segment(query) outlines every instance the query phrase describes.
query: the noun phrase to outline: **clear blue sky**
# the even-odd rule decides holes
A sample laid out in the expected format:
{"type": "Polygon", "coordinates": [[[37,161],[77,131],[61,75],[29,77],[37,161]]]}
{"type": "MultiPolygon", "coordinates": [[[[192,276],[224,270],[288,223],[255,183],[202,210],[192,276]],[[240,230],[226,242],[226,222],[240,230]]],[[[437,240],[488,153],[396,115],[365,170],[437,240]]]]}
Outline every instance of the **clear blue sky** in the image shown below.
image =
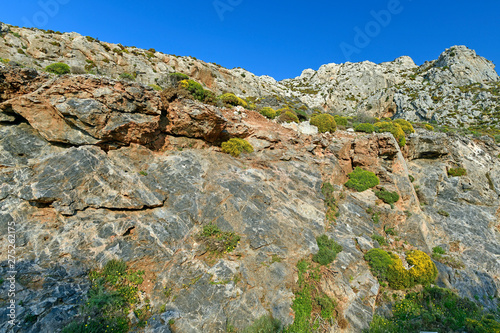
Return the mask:
{"type": "Polygon", "coordinates": [[[181,1],[75,0],[17,0],[13,1],[3,1],[0,13],[0,21],[19,26],[33,26],[65,32],[74,31],[106,41],[144,48],[154,48],[165,53],[181,55],[190,55],[208,62],[215,62],[229,68],[242,67],[258,75],[271,75],[278,80],[298,76],[304,68],[318,69],[323,63],[370,60],[377,63],[392,60],[402,55],[411,56],[417,64],[437,58],[444,49],[457,44],[468,46],[496,64],[500,64],[500,0],[486,0],[477,2],[461,0],[366,0],[350,1],[202,0],[181,1]],[[378,23],[372,14],[383,11],[389,15],[381,15],[378,23]],[[368,29],[369,35],[363,38],[359,32],[368,29]]]}

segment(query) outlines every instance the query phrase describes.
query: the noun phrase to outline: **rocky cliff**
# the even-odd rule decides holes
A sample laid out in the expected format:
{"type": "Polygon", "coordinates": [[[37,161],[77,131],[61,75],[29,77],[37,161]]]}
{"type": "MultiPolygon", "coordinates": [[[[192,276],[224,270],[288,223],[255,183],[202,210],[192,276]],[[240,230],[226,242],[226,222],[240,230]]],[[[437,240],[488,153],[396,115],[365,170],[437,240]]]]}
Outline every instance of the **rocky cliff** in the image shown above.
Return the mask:
{"type": "Polygon", "coordinates": [[[410,57],[404,56],[393,61],[377,64],[367,61],[360,63],[328,64],[322,66],[317,70],[307,69],[297,78],[277,81],[268,76],[257,76],[241,68],[226,69],[216,64],[204,62],[195,58],[164,54],[153,49],[146,50],[100,41],[88,36],[82,36],[76,33],[66,33],[14,27],[2,24],[2,37],[0,41],[0,58],[40,70],[55,62],[67,63],[75,74],[90,73],[101,75],[114,79],[125,73],[133,74],[138,83],[158,85],[165,88],[171,84],[167,74],[177,72],[186,74],[217,94],[231,92],[239,96],[260,100],[260,105],[282,107],[293,102],[297,107],[305,106],[310,114],[314,109],[346,115],[365,114],[377,117],[395,117],[415,121],[434,121],[440,124],[456,127],[470,126],[477,129],[497,128],[499,120],[500,79],[493,63],[464,46],[454,46],[444,51],[437,60],[429,61],[420,66],[416,65],[410,57]],[[274,97],[278,102],[269,101],[264,97],[274,97]]]}
{"type": "MultiPolygon", "coordinates": [[[[88,272],[112,259],[124,259],[132,268],[145,270],[144,291],[157,315],[148,323],[147,332],[168,332],[168,320],[175,318],[174,332],[226,331],[228,323],[242,329],[264,314],[271,314],[285,325],[293,322],[292,303],[297,261],[318,251],[315,237],[325,233],[344,247],[335,262],[321,273],[325,292],[338,301],[338,317],[347,331],[358,331],[370,324],[380,287],[363,258],[363,253],[379,244],[370,237],[392,227],[397,236],[388,236],[393,248],[428,250],[439,245],[448,251],[461,265],[437,264],[440,272],[439,283],[494,309],[500,284],[499,243],[499,145],[421,130],[409,137],[409,143],[402,152],[391,134],[364,135],[347,132],[305,135],[268,120],[253,110],[216,108],[186,99],[166,103],[151,87],[87,75],[69,75],[52,78],[31,69],[0,68],[1,86],[1,186],[2,255],[6,260],[9,221],[16,225],[18,272],[17,286],[21,322],[15,332],[52,332],[68,323],[84,301],[89,287],[88,272]],[[342,186],[356,165],[375,172],[384,187],[401,195],[394,209],[377,199],[372,190],[357,194],[342,186]],[[210,260],[196,236],[209,222],[242,236],[234,252],[210,260]],[[216,142],[232,137],[246,138],[255,148],[255,152],[236,159],[221,152],[216,142]],[[321,187],[326,181],[334,185],[338,211],[335,222],[328,222],[321,187]],[[469,171],[466,177],[448,177],[447,168],[462,166],[469,171]],[[371,209],[380,216],[380,223],[373,223],[371,209]],[[164,295],[167,287],[175,297],[164,295]]],[[[8,261],[2,261],[2,276],[7,276],[8,261]]]]}
{"type": "MultiPolygon", "coordinates": [[[[402,292],[388,290],[372,274],[363,254],[380,246],[402,255],[406,250],[419,249],[430,254],[439,245],[448,255],[434,260],[440,274],[435,284],[451,289],[488,309],[497,309],[500,284],[500,146],[490,139],[478,139],[417,129],[402,149],[391,134],[344,131],[320,134],[271,121],[252,109],[215,107],[185,98],[169,99],[145,84],[171,70],[164,65],[170,61],[178,72],[192,61],[190,76],[214,81],[211,88],[225,90],[227,82],[253,80],[256,94],[267,81],[270,88],[291,85],[302,80],[320,80],[350,67],[355,76],[336,74],[354,81],[379,77],[377,89],[351,86],[361,94],[389,93],[402,79],[388,70],[411,72],[418,67],[405,57],[388,64],[363,64],[328,65],[319,71],[305,71],[301,78],[280,83],[250,75],[242,79],[243,70],[228,70],[193,60],[138,50],[139,56],[118,47],[112,58],[108,58],[115,46],[73,34],[49,33],[2,26],[2,32],[9,31],[0,42],[0,56],[23,61],[37,61],[41,67],[62,58],[76,69],[86,58],[111,76],[137,68],[137,83],[91,74],[51,75],[29,68],[0,64],[0,236],[1,318],[6,318],[10,284],[5,281],[9,271],[8,251],[9,227],[15,226],[17,323],[12,332],[58,332],[75,318],[89,298],[89,272],[103,267],[113,259],[124,260],[131,269],[144,271],[136,308],[149,310],[147,322],[133,327],[136,332],[222,332],[246,329],[261,317],[271,315],[285,326],[292,324],[297,314],[292,308],[299,277],[298,262],[318,252],[317,236],[325,234],[343,247],[334,262],[319,269],[316,287],[336,302],[335,321],[322,323],[324,331],[360,332],[368,327],[374,314],[391,309],[384,297],[389,292],[401,297],[402,292]],[[359,193],[344,187],[350,172],[358,166],[375,173],[381,181],[377,188],[396,192],[401,198],[392,205],[382,202],[372,189],[359,193]],[[241,237],[234,250],[214,254],[200,236],[210,224],[241,237]],[[244,138],[254,146],[254,152],[236,158],[222,152],[220,143],[232,138],[244,138]],[[323,184],[331,183],[335,217],[329,214],[323,184]],[[449,177],[450,168],[466,168],[466,176],[449,177]],[[14,55],[5,43],[19,47],[25,54],[14,55]],[[374,235],[382,235],[387,244],[382,244],[374,235]],[[376,74],[384,67],[389,74],[376,74]]],[[[458,47],[454,56],[444,54],[425,74],[432,81],[451,71],[445,82],[462,85],[482,80],[485,85],[499,79],[489,63],[473,55],[468,69],[451,62],[469,51],[458,47]],[[450,69],[437,68],[446,63],[450,69]]],[[[139,323],[139,311],[128,314],[131,323],[139,323]]],[[[9,322],[0,323],[0,332],[11,332],[9,322]]],[[[427,83],[415,76],[415,85],[427,83]]]]}

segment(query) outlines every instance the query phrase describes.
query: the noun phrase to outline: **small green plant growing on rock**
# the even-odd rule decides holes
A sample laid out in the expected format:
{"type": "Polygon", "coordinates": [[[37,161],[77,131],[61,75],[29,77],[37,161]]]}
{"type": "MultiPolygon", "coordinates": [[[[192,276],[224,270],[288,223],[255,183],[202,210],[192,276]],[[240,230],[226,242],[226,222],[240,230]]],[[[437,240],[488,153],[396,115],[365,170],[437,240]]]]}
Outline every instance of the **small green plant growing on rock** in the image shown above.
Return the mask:
{"type": "Polygon", "coordinates": [[[457,168],[452,168],[448,169],[448,175],[451,177],[458,177],[466,175],[467,173],[466,169],[459,167],[457,168]]]}
{"type": "Polygon", "coordinates": [[[327,235],[323,235],[316,238],[317,244],[319,249],[318,253],[313,256],[313,261],[318,263],[321,265],[328,265],[336,259],[337,254],[341,252],[343,248],[332,239],[329,239],[327,235]]]}
{"type": "Polygon", "coordinates": [[[425,124],[424,127],[426,130],[430,131],[434,131],[434,127],[433,126],[429,124],[425,124]]]}
{"type": "Polygon", "coordinates": [[[58,62],[60,63],[55,63],[47,66],[45,69],[47,72],[59,75],[67,74],[71,72],[70,68],[67,64],[58,62]]]}
{"type": "Polygon", "coordinates": [[[222,152],[227,153],[235,157],[238,157],[242,152],[251,153],[255,150],[253,148],[250,143],[243,139],[235,138],[233,138],[228,141],[223,143],[222,144],[222,152]]]}
{"type": "Polygon", "coordinates": [[[326,114],[320,114],[312,117],[310,121],[310,124],[315,126],[318,127],[318,131],[321,133],[330,132],[332,133],[336,131],[337,125],[335,119],[332,115],[326,114]]]}
{"type": "Polygon", "coordinates": [[[296,114],[291,111],[285,111],[283,114],[282,112],[278,118],[278,122],[281,123],[290,123],[292,122],[299,123],[299,119],[296,114]]]}
{"type": "Polygon", "coordinates": [[[446,252],[442,247],[438,246],[437,246],[433,248],[432,258],[435,260],[440,262],[450,267],[458,269],[464,268],[464,266],[463,262],[459,259],[448,254],[446,252]]]}
{"type": "Polygon", "coordinates": [[[240,236],[233,232],[224,232],[219,229],[217,225],[211,223],[204,226],[202,232],[196,237],[206,245],[208,251],[214,254],[220,254],[232,252],[237,246],[240,240],[240,236]]]}
{"type": "Polygon", "coordinates": [[[135,76],[133,74],[129,73],[121,73],[119,76],[120,79],[130,81],[135,81],[135,76]]]}
{"type": "Polygon", "coordinates": [[[325,197],[325,205],[327,209],[326,216],[327,220],[331,222],[335,220],[336,212],[337,208],[336,201],[334,195],[334,187],[328,182],[323,183],[323,184],[321,189],[322,193],[325,197]]]}
{"type": "Polygon", "coordinates": [[[368,123],[361,123],[357,125],[356,124],[355,128],[354,128],[356,132],[360,132],[371,133],[375,132],[375,128],[372,124],[368,123]]]}
{"type": "Polygon", "coordinates": [[[398,201],[400,197],[398,193],[396,192],[391,192],[384,189],[386,188],[381,188],[381,190],[376,192],[375,193],[376,196],[383,201],[393,207],[393,204],[398,201]]]}
{"type": "Polygon", "coordinates": [[[170,73],[169,75],[170,77],[178,82],[184,80],[188,80],[189,78],[189,76],[185,74],[176,72],[174,73],[170,73]]]}
{"type": "Polygon", "coordinates": [[[273,109],[269,107],[263,107],[259,112],[259,113],[267,118],[272,119],[273,119],[277,116],[277,112],[273,109]]]}
{"type": "Polygon", "coordinates": [[[266,315],[268,316],[263,316],[259,318],[250,326],[246,328],[241,332],[245,333],[275,333],[280,332],[281,327],[281,323],[279,320],[275,319],[270,315],[266,315]]]}
{"type": "Polygon", "coordinates": [[[441,246],[437,246],[433,248],[432,258],[436,260],[440,260],[442,257],[442,255],[446,254],[446,252],[441,246]]]}
{"type": "Polygon", "coordinates": [[[346,187],[353,189],[359,192],[362,192],[370,188],[377,186],[380,182],[378,177],[372,172],[365,170],[361,169],[360,167],[356,167],[353,172],[348,174],[349,180],[345,184],[346,187]]]}
{"type": "Polygon", "coordinates": [[[154,84],[149,84],[148,86],[152,88],[153,88],[153,90],[157,91],[161,91],[164,89],[158,85],[154,84]]]}
{"type": "MultiPolygon", "coordinates": [[[[132,310],[136,310],[135,307],[139,300],[138,294],[139,292],[138,286],[142,284],[144,271],[136,271],[128,269],[125,262],[118,260],[111,260],[106,264],[102,270],[90,271],[89,276],[91,283],[91,287],[88,293],[88,298],[80,313],[73,322],[66,326],[62,331],[63,333],[86,332],[116,332],[123,333],[128,332],[131,328],[126,316],[132,310]]],[[[150,314],[148,306],[135,313],[139,315],[139,320],[146,320],[150,314]]]]}
{"type": "Polygon", "coordinates": [[[294,292],[295,298],[292,304],[292,309],[294,312],[294,322],[282,331],[286,333],[305,333],[314,332],[318,329],[317,322],[318,315],[327,322],[334,317],[335,313],[336,302],[325,294],[321,288],[321,273],[317,264],[309,262],[305,260],[301,260],[297,263],[298,277],[297,287],[294,292]]]}
{"type": "Polygon", "coordinates": [[[446,211],[442,209],[440,209],[436,212],[439,214],[445,217],[449,217],[449,213],[446,211]]]}
{"type": "Polygon", "coordinates": [[[371,237],[371,239],[378,242],[380,246],[384,246],[388,244],[387,243],[386,239],[382,236],[375,234],[374,233],[371,237]]]}
{"type": "Polygon", "coordinates": [[[294,110],[300,122],[301,121],[306,121],[310,118],[309,117],[305,111],[299,109],[295,109],[297,110],[294,110]]]}

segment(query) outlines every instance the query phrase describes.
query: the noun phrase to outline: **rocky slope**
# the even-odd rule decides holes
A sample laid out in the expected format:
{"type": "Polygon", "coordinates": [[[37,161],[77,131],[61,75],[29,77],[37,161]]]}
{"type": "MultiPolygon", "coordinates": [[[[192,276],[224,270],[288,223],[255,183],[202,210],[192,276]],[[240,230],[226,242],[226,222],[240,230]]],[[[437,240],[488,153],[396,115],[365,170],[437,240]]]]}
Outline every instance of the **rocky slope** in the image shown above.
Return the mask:
{"type": "Polygon", "coordinates": [[[260,99],[267,97],[275,97],[270,100],[262,100],[259,105],[279,108],[291,103],[297,107],[305,105],[309,113],[316,108],[327,112],[351,115],[362,114],[378,117],[395,117],[415,121],[434,121],[440,124],[456,127],[471,126],[481,129],[498,128],[499,120],[500,79],[493,64],[465,46],[455,46],[444,51],[437,59],[417,67],[411,58],[404,56],[390,62],[377,64],[367,61],[360,63],[328,64],[322,66],[316,71],[308,68],[297,78],[277,81],[268,76],[257,76],[241,68],[226,69],[216,64],[203,62],[195,58],[163,54],[152,49],[146,50],[104,42],[77,34],[19,28],[1,24],[0,57],[39,70],[55,62],[64,62],[71,66],[74,74],[93,73],[116,79],[123,73],[132,73],[138,82],[145,84],[155,84],[165,88],[170,85],[169,73],[178,72],[186,74],[216,93],[232,92],[239,96],[260,99]]]}
{"type": "MultiPolygon", "coordinates": [[[[408,138],[408,143],[402,150],[390,134],[362,134],[340,131],[330,134],[305,134],[264,118],[254,110],[217,108],[187,99],[168,100],[149,86],[92,75],[67,75],[55,77],[31,69],[0,65],[0,228],[1,276],[8,276],[8,225],[15,225],[16,233],[18,323],[13,332],[57,332],[73,319],[86,299],[89,286],[88,272],[115,258],[125,260],[131,268],[145,270],[145,280],[141,286],[143,299],[149,299],[153,314],[142,332],[226,332],[231,326],[241,330],[268,313],[288,326],[295,318],[291,309],[297,277],[297,262],[319,251],[315,238],[325,233],[344,247],[334,262],[320,271],[322,290],[337,302],[337,319],[331,331],[359,332],[368,326],[384,290],[371,272],[362,255],[379,244],[370,237],[392,228],[396,233],[387,236],[393,251],[417,248],[430,253],[432,248],[440,245],[450,254],[449,261],[436,262],[439,270],[438,285],[448,287],[488,308],[497,308],[500,284],[500,168],[498,162],[500,147],[493,142],[419,130],[408,138]],[[392,208],[377,198],[372,189],[358,194],[342,186],[356,165],[376,173],[385,189],[398,192],[401,198],[392,208]],[[197,235],[209,222],[242,236],[234,251],[212,259],[197,235]],[[222,153],[219,144],[230,138],[246,138],[256,151],[238,158],[222,153]],[[321,186],[326,182],[333,183],[338,212],[335,222],[328,221],[321,186]],[[468,169],[465,177],[448,177],[447,169],[459,166],[468,169]],[[379,215],[380,223],[373,222],[373,211],[379,215]]],[[[1,317],[6,318],[9,283],[1,284],[1,317]]],[[[82,48],[92,50],[85,38],[65,33],[61,38],[85,44],[82,48]]],[[[403,57],[390,66],[413,68],[409,59],[403,57]]],[[[9,323],[2,322],[0,332],[9,332],[9,323]]],[[[22,42],[29,39],[28,30],[19,30],[26,37],[17,38],[22,42]]],[[[38,31],[33,33],[33,53],[36,45],[38,31]]]]}

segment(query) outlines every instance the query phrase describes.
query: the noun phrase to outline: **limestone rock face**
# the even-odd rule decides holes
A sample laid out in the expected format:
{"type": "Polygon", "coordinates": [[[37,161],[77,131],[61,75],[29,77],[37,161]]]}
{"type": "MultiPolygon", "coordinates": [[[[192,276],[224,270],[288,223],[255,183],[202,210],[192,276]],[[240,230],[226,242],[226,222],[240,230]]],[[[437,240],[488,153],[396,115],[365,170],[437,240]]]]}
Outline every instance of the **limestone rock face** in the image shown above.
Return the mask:
{"type": "MultiPolygon", "coordinates": [[[[141,287],[155,314],[146,326],[145,332],[170,332],[169,319],[175,319],[174,332],[225,332],[229,323],[241,331],[263,315],[271,315],[286,326],[294,321],[292,306],[299,259],[310,259],[318,250],[316,237],[325,234],[344,247],[333,263],[320,269],[320,283],[326,294],[337,301],[338,332],[360,332],[368,327],[375,311],[381,287],[364,260],[365,252],[381,245],[372,236],[385,235],[390,249],[400,254],[417,248],[430,254],[433,247],[440,246],[447,250],[449,261],[436,262],[440,273],[437,283],[492,309],[497,308],[500,283],[500,168],[498,162],[500,147],[492,141],[419,130],[408,137],[408,144],[402,149],[391,134],[368,134],[343,131],[319,134],[305,122],[295,126],[283,126],[249,109],[214,107],[184,98],[164,102],[160,93],[145,85],[147,75],[138,74],[138,82],[127,82],[91,74],[55,76],[1,63],[0,74],[0,277],[8,273],[8,225],[16,225],[17,291],[19,325],[12,332],[57,332],[74,318],[87,298],[90,270],[102,267],[111,259],[125,260],[130,268],[145,270],[145,282],[141,287]],[[212,258],[197,236],[208,223],[214,223],[222,230],[236,233],[242,237],[235,251],[212,258]],[[381,181],[378,187],[357,193],[344,186],[355,166],[374,172],[381,181]],[[221,152],[220,143],[230,138],[242,138],[254,145],[254,152],[236,158],[221,152]],[[336,209],[335,220],[328,220],[322,188],[325,181],[333,186],[336,209]],[[382,188],[399,194],[400,199],[392,206],[377,198],[375,192],[382,188]],[[448,177],[449,168],[464,167],[468,173],[460,177],[448,177]]],[[[389,63],[325,65],[319,71],[307,70],[298,78],[280,83],[269,77],[253,78],[242,69],[205,71],[215,66],[192,60],[193,75],[215,88],[252,86],[254,80],[267,87],[283,87],[280,93],[309,98],[298,82],[315,82],[320,89],[340,88],[331,95],[356,92],[349,100],[333,98],[329,102],[356,110],[355,99],[363,95],[373,102],[369,112],[397,113],[409,103],[402,83],[417,89],[427,85],[421,77],[410,78],[420,69],[406,56],[389,63]]],[[[100,70],[108,68],[105,59],[147,71],[154,65],[158,73],[168,73],[167,60],[183,69],[187,60],[149,51],[152,56],[134,55],[131,49],[87,39],[77,34],[54,35],[12,27],[22,38],[9,34],[5,37],[12,46],[30,40],[26,58],[46,63],[59,59],[61,50],[46,42],[50,36],[66,52],[74,52],[72,67],[82,66],[78,59],[91,56],[100,70]]],[[[469,72],[466,76],[492,83],[491,66],[461,48],[455,56],[483,70],[469,72]]],[[[0,316],[7,317],[7,282],[0,285],[0,316]]],[[[445,60],[456,82],[464,83],[457,63],[445,60]]],[[[414,116],[429,115],[424,94],[414,116]]],[[[0,57],[10,52],[0,37],[0,57]]],[[[6,321],[0,322],[0,332],[11,331],[6,321]]],[[[117,64],[109,67],[110,77],[118,73],[117,64]]]]}
{"type": "Polygon", "coordinates": [[[470,50],[465,46],[455,46],[442,53],[432,66],[436,68],[426,76],[431,80],[437,83],[446,82],[461,86],[476,83],[484,83],[486,84],[491,81],[498,81],[499,77],[492,62],[485,59],[485,58],[478,56],[474,50],[470,50]],[[449,71],[440,71],[436,69],[449,68],[449,71]]]}
{"type": "Polygon", "coordinates": [[[500,267],[499,228],[499,207],[498,174],[500,170],[496,153],[498,146],[487,142],[475,141],[452,135],[433,135],[427,134],[422,138],[420,134],[410,137],[410,155],[414,156],[408,164],[410,173],[415,179],[414,185],[418,188],[418,196],[426,217],[426,223],[428,230],[426,234],[427,244],[431,247],[440,246],[462,265],[462,269],[455,269],[442,265],[438,267],[440,283],[453,288],[469,298],[480,297],[485,305],[491,308],[496,306],[492,295],[498,292],[498,272],[500,267]],[[460,177],[451,177],[446,173],[450,168],[461,167],[466,169],[468,175],[460,177]]]}

